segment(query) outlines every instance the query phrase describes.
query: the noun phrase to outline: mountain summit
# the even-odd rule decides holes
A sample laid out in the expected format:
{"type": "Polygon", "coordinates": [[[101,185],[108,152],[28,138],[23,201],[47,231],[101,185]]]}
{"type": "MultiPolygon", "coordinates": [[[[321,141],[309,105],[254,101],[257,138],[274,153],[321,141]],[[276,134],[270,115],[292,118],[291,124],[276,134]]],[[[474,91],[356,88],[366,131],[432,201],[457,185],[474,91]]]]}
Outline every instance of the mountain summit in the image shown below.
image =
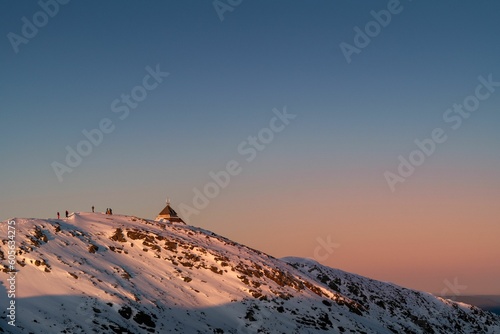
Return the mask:
{"type": "Polygon", "coordinates": [[[205,230],[180,223],[148,220],[135,217],[94,213],[75,213],[65,220],[14,219],[16,231],[16,327],[7,324],[9,279],[7,223],[1,225],[2,244],[0,249],[1,281],[0,291],[1,309],[0,333],[301,333],[500,333],[500,317],[476,307],[436,297],[432,295],[373,280],[324,266],[312,260],[297,258],[278,259],[205,230]]]}

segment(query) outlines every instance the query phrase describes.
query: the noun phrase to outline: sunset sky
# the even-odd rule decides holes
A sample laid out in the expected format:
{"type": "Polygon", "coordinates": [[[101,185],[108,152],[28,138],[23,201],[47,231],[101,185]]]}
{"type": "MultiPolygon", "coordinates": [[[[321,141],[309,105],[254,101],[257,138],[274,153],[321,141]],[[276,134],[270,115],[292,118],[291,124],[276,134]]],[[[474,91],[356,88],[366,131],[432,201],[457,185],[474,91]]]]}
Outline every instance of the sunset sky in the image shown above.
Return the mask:
{"type": "Polygon", "coordinates": [[[57,211],[89,211],[93,204],[100,212],[111,206],[114,213],[154,218],[169,196],[174,207],[191,223],[277,257],[290,256],[310,257],[335,268],[429,292],[452,294],[500,294],[500,56],[498,2],[410,1],[236,1],[148,1],[69,1],[42,0],[46,9],[37,2],[4,1],[1,5],[0,100],[1,119],[0,220],[16,217],[55,217],[57,211]],[[419,163],[407,177],[398,174],[401,158],[419,163]],[[225,188],[215,184],[211,172],[230,176],[225,188]],[[68,166],[68,149],[87,153],[68,166]],[[388,185],[387,172],[406,181],[388,185]],[[430,154],[420,153],[415,140],[426,143],[430,154]],[[202,204],[196,193],[216,192],[202,204]],[[440,143],[430,139],[437,128],[440,143]],[[94,145],[82,134],[93,133],[94,145]],[[461,288],[449,288],[457,280],[461,288]]]}

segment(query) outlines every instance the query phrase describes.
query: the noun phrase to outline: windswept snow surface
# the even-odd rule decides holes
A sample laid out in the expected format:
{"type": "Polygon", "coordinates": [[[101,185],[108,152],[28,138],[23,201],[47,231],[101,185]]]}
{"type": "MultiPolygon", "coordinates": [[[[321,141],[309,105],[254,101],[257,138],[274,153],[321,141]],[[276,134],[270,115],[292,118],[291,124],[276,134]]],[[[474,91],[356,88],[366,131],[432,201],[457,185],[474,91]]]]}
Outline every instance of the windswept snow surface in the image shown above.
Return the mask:
{"type": "Polygon", "coordinates": [[[130,216],[108,215],[97,213],[73,213],[70,218],[61,220],[16,219],[16,327],[8,325],[7,310],[8,303],[7,222],[1,223],[0,282],[0,333],[333,333],[500,333],[500,317],[474,307],[438,298],[432,295],[373,280],[324,266],[311,260],[296,258],[277,259],[205,230],[182,224],[162,223],[130,216]]]}

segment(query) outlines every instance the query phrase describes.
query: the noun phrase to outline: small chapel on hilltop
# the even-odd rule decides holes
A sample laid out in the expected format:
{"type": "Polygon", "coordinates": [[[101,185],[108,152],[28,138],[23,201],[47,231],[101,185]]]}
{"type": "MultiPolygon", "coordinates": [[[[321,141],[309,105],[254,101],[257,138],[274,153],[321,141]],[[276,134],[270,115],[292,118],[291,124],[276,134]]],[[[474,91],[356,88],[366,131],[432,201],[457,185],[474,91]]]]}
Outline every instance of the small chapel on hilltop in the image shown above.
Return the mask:
{"type": "Polygon", "coordinates": [[[155,219],[157,221],[166,220],[170,222],[177,223],[185,223],[178,215],[175,210],[171,207],[170,203],[170,199],[167,199],[166,205],[165,207],[158,215],[155,219]]]}

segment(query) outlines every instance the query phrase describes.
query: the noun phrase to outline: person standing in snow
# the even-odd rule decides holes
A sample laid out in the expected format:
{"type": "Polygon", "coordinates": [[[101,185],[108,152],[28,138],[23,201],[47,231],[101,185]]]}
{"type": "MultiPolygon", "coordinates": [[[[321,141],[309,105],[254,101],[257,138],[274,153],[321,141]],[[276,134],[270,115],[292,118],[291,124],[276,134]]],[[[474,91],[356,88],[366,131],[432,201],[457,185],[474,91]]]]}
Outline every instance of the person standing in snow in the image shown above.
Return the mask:
{"type": "Polygon", "coordinates": [[[66,218],[68,218],[69,214],[69,213],[66,209],[65,215],[66,213],[66,218]]]}
{"type": "Polygon", "coordinates": [[[92,213],[94,213],[94,206],[92,206],[92,213]]]}
{"type": "Polygon", "coordinates": [[[60,219],[60,214],[61,213],[57,212],[57,219],[60,219]]]}

